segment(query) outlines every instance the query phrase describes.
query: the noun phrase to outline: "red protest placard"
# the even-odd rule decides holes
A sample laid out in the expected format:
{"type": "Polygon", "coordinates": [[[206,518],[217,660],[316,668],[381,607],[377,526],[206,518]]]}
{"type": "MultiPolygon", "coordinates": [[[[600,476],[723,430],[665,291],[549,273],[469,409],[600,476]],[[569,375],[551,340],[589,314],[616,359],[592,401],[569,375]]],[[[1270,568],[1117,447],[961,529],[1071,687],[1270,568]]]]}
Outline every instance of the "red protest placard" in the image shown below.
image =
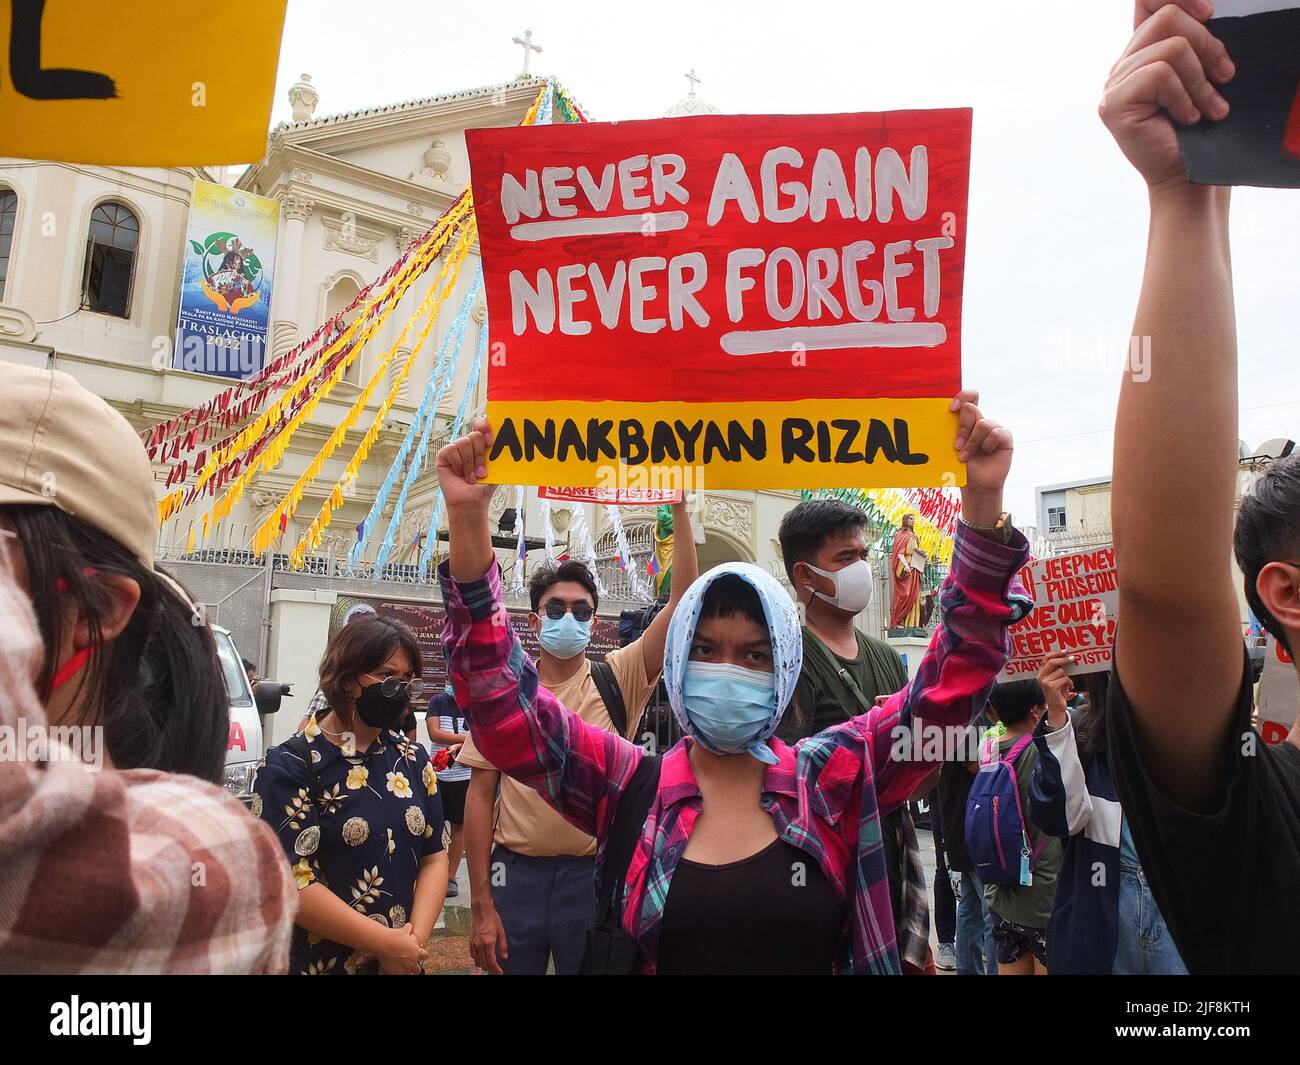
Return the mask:
{"type": "Polygon", "coordinates": [[[673,504],[682,500],[683,494],[681,490],[667,490],[624,488],[568,488],[540,486],[537,490],[537,497],[559,501],[635,506],[673,504]]]}
{"type": "Polygon", "coordinates": [[[1118,607],[1118,574],[1113,547],[1108,546],[1079,553],[1038,560],[1022,568],[1018,575],[1036,605],[1029,615],[1011,628],[1012,655],[998,680],[1002,681],[1035,677],[1046,654],[1063,651],[1074,655],[1077,662],[1066,671],[1071,674],[1109,671],[1111,667],[1118,607]]]}
{"type": "Polygon", "coordinates": [[[467,135],[490,319],[488,414],[495,432],[490,480],[594,486],[610,465],[663,467],[686,476],[707,468],[709,487],[896,486],[961,485],[965,475],[951,447],[956,423],[946,404],[960,387],[961,311],[972,112],[951,110],[808,116],[707,116],[635,122],[470,130],[467,135]]]}
{"type": "Polygon", "coordinates": [[[1269,634],[1267,641],[1265,659],[1259,687],[1259,731],[1266,743],[1282,743],[1295,725],[1300,697],[1300,686],[1292,659],[1283,645],[1269,634]]]}

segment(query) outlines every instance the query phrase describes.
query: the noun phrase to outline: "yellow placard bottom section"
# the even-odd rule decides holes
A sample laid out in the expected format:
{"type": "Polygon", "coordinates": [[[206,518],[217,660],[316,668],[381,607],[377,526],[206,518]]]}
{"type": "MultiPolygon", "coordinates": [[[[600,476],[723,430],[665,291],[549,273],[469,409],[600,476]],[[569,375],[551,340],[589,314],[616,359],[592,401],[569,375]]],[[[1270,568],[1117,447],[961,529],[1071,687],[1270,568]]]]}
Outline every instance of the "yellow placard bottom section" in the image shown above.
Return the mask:
{"type": "Polygon", "coordinates": [[[488,480],[494,483],[623,489],[743,489],[959,487],[965,484],[965,469],[953,447],[959,417],[949,410],[950,398],[858,400],[839,399],[740,403],[517,401],[488,403],[488,418],[494,433],[488,480]]]}

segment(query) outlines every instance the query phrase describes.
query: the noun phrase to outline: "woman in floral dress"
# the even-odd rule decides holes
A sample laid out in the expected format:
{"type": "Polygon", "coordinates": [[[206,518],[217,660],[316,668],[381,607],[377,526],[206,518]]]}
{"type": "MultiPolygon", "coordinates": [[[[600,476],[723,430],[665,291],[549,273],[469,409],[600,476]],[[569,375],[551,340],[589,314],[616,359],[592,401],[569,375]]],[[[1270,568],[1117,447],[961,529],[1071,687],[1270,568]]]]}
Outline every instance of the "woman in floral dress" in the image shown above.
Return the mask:
{"type": "Polygon", "coordinates": [[[419,974],[427,957],[425,945],[444,902],[448,873],[443,841],[443,813],[427,751],[396,730],[412,702],[421,696],[420,654],[412,632],[398,621],[366,614],[343,627],[330,642],[320,666],[320,686],[329,708],[310,716],[301,732],[269,751],[255,781],[253,811],[275,829],[294,869],[300,901],[291,948],[289,972],[297,974],[419,974]]]}

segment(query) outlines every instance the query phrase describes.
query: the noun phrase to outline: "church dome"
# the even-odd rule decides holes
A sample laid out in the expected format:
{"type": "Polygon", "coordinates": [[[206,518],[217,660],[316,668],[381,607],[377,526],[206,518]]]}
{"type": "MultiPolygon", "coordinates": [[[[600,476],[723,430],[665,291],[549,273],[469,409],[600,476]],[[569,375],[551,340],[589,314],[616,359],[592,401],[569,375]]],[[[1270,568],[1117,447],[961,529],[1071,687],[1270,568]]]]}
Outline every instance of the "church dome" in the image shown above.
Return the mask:
{"type": "Polygon", "coordinates": [[[716,106],[706,101],[693,92],[683,98],[666,111],[664,117],[681,117],[685,116],[719,114],[721,110],[716,106]]]}
{"type": "Polygon", "coordinates": [[[709,115],[721,113],[719,108],[698,96],[695,91],[695,84],[698,80],[693,71],[689,74],[685,75],[690,83],[690,90],[687,96],[681,99],[665,112],[664,116],[669,118],[702,115],[709,115]]]}

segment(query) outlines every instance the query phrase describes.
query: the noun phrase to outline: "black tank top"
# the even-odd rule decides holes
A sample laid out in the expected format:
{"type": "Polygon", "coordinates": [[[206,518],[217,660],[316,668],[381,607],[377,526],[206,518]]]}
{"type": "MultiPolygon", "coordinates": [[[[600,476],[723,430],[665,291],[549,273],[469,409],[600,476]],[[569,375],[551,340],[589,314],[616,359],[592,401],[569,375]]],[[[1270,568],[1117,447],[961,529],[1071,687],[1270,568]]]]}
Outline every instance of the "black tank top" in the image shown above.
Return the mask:
{"type": "Polygon", "coordinates": [[[838,898],[814,857],[779,838],[760,852],[738,862],[715,866],[680,859],[671,881],[660,932],[657,970],[660,975],[831,975],[845,920],[838,898]]]}

